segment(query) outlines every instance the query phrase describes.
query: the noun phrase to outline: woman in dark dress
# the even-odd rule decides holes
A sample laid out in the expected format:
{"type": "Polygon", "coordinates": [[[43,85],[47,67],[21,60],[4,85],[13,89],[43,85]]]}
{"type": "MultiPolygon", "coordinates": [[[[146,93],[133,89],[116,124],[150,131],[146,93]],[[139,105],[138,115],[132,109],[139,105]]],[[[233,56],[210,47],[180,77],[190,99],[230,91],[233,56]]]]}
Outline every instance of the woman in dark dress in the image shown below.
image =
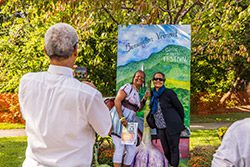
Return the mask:
{"type": "Polygon", "coordinates": [[[164,152],[165,156],[168,160],[171,166],[178,167],[179,161],[179,143],[180,135],[181,131],[185,129],[184,122],[184,111],[183,107],[176,94],[173,90],[169,89],[164,86],[165,79],[165,75],[160,72],[156,72],[153,76],[153,81],[154,87],[151,93],[150,104],[150,114],[153,114],[158,135],[160,139],[164,152]]]}

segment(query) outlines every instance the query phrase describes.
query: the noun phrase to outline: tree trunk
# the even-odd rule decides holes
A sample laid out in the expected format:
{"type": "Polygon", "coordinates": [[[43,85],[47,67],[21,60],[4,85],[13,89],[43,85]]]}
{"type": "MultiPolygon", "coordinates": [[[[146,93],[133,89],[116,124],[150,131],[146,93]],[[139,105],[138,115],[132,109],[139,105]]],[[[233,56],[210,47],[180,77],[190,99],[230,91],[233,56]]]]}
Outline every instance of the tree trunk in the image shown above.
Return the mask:
{"type": "Polygon", "coordinates": [[[225,94],[224,94],[220,100],[220,104],[224,104],[225,101],[230,97],[231,97],[232,93],[236,91],[238,89],[236,89],[239,84],[241,79],[239,78],[241,77],[237,77],[236,81],[234,83],[232,88],[230,88],[230,90],[225,94]]]}

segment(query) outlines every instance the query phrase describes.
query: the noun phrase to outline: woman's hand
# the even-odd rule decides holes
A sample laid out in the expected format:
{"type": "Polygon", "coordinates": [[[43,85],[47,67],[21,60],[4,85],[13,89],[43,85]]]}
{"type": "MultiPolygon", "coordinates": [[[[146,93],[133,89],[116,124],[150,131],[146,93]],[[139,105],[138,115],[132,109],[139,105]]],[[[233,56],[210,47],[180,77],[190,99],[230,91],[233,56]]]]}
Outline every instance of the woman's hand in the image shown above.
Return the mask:
{"type": "Polygon", "coordinates": [[[127,127],[128,123],[125,117],[122,117],[120,120],[122,125],[126,127],[127,127]]]}
{"type": "Polygon", "coordinates": [[[147,98],[151,96],[150,91],[148,89],[145,93],[144,97],[147,99],[147,98]]]}
{"type": "Polygon", "coordinates": [[[143,99],[142,99],[144,102],[145,103],[147,99],[147,98],[151,96],[150,91],[147,90],[144,95],[143,99]]]}

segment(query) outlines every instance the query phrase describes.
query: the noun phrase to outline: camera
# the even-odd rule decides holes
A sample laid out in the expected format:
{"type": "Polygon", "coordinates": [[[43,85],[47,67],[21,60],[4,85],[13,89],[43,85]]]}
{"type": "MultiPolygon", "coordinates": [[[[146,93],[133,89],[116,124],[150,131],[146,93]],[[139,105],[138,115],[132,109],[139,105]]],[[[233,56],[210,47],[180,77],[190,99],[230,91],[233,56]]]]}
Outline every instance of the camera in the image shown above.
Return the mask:
{"type": "Polygon", "coordinates": [[[87,68],[85,67],[76,67],[74,71],[74,77],[80,81],[82,81],[86,80],[87,76],[87,68]]]}

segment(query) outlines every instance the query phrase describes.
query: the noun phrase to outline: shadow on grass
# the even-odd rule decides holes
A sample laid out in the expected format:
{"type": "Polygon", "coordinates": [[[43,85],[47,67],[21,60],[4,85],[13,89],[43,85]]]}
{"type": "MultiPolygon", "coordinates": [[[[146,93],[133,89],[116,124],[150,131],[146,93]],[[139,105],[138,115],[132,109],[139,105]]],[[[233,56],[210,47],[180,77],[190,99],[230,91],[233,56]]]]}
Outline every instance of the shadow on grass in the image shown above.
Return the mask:
{"type": "Polygon", "coordinates": [[[245,118],[250,117],[250,112],[235,112],[233,113],[225,113],[221,114],[205,115],[191,115],[190,118],[191,123],[202,123],[225,122],[234,122],[238,120],[244,119],[245,118]]]}

